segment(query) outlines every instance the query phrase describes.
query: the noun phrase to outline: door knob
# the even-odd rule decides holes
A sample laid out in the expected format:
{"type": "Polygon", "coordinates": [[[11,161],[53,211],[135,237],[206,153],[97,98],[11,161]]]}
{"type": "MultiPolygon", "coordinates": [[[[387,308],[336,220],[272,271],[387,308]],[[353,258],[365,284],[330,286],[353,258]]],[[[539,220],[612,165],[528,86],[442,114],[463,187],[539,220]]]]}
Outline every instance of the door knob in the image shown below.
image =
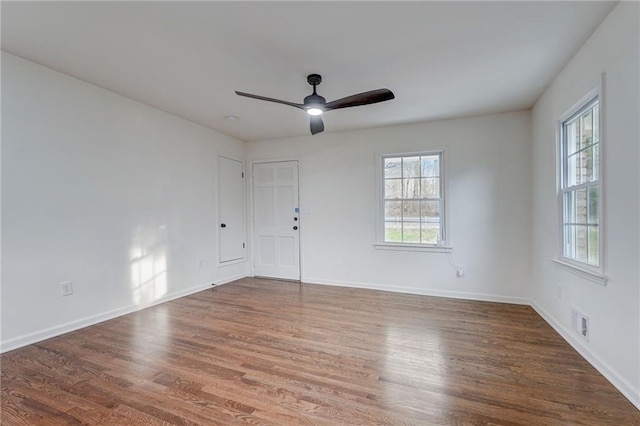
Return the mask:
{"type": "Polygon", "coordinates": [[[297,226],[293,226],[293,230],[297,230],[299,228],[297,226]]]}
{"type": "Polygon", "coordinates": [[[220,227],[221,225],[221,228],[225,228],[227,225],[225,223],[221,223],[220,227]]]}

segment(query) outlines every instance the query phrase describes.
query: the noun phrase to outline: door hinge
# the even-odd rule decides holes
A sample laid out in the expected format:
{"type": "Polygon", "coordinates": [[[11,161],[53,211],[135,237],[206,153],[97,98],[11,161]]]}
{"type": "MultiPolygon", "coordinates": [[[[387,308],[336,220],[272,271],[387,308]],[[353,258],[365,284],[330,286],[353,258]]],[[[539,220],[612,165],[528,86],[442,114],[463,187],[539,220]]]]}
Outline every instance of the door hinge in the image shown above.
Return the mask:
{"type": "Polygon", "coordinates": [[[244,172],[242,172],[242,178],[244,178],[244,172]]]}
{"type": "Polygon", "coordinates": [[[243,241],[242,245],[244,249],[245,247],[245,243],[243,241]]]}

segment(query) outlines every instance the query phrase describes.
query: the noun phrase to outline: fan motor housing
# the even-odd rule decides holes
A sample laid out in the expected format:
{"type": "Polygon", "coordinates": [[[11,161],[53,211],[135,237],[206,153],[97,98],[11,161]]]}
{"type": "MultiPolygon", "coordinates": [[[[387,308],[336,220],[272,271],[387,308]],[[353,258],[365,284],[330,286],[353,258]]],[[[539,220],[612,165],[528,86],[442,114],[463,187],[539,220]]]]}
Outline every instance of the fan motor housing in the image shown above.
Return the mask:
{"type": "Polygon", "coordinates": [[[326,104],[326,99],[323,97],[319,95],[316,94],[312,94],[304,98],[304,102],[303,100],[304,105],[322,105],[326,104]]]}

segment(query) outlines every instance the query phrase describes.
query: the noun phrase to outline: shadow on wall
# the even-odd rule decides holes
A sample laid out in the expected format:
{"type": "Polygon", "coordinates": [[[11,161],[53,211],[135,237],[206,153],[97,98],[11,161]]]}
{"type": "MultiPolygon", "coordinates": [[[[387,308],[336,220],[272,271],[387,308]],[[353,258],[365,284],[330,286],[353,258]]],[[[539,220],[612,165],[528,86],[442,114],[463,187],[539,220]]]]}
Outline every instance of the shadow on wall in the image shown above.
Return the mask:
{"type": "Polygon", "coordinates": [[[157,229],[145,231],[140,227],[133,232],[130,254],[131,262],[131,286],[133,302],[136,305],[142,305],[151,304],[165,296],[168,290],[167,275],[167,233],[166,226],[161,225],[157,229]]]}

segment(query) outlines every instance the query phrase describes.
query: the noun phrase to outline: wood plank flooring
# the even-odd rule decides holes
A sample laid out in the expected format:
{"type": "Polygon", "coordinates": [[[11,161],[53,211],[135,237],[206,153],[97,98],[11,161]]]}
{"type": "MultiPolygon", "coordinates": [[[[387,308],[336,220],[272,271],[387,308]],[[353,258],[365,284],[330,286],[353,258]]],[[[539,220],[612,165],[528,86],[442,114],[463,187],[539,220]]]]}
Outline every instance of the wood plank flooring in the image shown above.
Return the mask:
{"type": "Polygon", "coordinates": [[[313,424],[323,425],[374,424],[422,425],[640,425],[640,412],[579,355],[529,307],[253,279],[243,279],[214,290],[205,291],[4,354],[1,358],[1,425],[194,425],[261,424],[284,425],[313,424]]]}

